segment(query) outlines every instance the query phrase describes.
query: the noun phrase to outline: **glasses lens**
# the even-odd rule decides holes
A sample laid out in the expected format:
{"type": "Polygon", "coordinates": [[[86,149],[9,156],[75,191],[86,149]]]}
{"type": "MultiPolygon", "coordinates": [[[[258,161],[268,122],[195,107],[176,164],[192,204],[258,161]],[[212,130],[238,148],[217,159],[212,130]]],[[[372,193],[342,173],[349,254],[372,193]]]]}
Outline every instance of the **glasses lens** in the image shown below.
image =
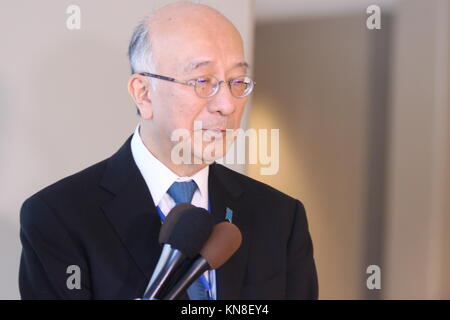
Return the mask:
{"type": "Polygon", "coordinates": [[[196,93],[201,97],[210,97],[215,94],[217,90],[217,86],[218,82],[215,78],[206,76],[208,77],[203,77],[196,79],[195,88],[196,93]]]}
{"type": "Polygon", "coordinates": [[[239,77],[241,78],[237,78],[230,81],[231,90],[232,94],[236,97],[244,97],[248,95],[252,92],[254,85],[252,80],[248,77],[239,77]]]}

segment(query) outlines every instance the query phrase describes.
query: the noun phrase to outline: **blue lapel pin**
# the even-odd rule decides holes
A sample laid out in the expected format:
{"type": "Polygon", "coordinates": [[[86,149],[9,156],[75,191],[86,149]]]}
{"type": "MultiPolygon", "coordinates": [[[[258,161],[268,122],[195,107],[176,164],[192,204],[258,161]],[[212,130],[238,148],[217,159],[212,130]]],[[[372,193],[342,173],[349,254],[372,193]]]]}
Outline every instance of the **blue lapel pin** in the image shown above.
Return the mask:
{"type": "Polygon", "coordinates": [[[231,223],[232,223],[233,215],[233,211],[229,208],[227,206],[226,211],[226,220],[227,220],[231,223]]]}

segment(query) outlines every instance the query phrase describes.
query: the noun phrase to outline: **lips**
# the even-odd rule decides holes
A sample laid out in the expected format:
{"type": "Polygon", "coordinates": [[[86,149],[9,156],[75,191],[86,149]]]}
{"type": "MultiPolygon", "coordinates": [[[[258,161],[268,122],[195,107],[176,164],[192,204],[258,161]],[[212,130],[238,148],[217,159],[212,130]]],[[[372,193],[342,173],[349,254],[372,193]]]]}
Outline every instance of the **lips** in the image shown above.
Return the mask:
{"type": "Polygon", "coordinates": [[[210,139],[212,138],[219,139],[223,138],[226,132],[226,130],[225,129],[217,128],[215,129],[202,129],[204,136],[205,137],[210,139]]]}
{"type": "Polygon", "coordinates": [[[222,132],[226,131],[226,129],[218,128],[205,128],[207,129],[203,129],[201,130],[208,131],[213,131],[222,132]]]}

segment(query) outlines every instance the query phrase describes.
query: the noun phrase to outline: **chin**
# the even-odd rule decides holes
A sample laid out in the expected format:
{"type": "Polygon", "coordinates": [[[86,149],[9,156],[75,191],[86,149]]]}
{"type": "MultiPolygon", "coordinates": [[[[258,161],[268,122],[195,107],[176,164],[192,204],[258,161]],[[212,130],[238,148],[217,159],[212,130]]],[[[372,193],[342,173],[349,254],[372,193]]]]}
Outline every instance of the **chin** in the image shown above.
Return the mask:
{"type": "Polygon", "coordinates": [[[203,146],[201,154],[195,153],[194,152],[194,156],[198,159],[201,159],[203,163],[210,164],[214,162],[216,160],[222,158],[226,155],[228,147],[229,146],[223,146],[224,143],[218,143],[218,145],[213,144],[215,143],[211,143],[203,146]]]}

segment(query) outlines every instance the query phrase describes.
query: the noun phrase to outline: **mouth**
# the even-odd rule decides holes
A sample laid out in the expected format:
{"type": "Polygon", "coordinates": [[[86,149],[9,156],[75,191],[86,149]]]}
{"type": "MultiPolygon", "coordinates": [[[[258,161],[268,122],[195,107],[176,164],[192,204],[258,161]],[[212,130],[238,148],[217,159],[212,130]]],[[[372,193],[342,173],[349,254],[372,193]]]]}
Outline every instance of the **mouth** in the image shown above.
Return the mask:
{"type": "Polygon", "coordinates": [[[219,128],[214,128],[216,129],[202,129],[202,130],[204,137],[206,137],[210,139],[214,138],[217,139],[222,139],[224,136],[227,130],[219,128]]]}

